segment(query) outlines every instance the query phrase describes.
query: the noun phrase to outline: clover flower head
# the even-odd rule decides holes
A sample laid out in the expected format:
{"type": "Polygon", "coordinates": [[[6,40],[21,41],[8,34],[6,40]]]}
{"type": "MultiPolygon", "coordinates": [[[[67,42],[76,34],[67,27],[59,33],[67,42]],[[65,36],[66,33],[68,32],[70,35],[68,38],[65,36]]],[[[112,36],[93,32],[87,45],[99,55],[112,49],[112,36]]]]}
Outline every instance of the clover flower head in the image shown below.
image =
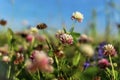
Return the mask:
{"type": "Polygon", "coordinates": [[[64,57],[64,52],[61,50],[57,50],[56,49],[55,54],[58,58],[60,58],[64,57]]]}
{"type": "Polygon", "coordinates": [[[102,60],[101,58],[98,62],[98,66],[103,69],[104,69],[110,65],[110,64],[107,59],[102,58],[102,60]]]}
{"type": "Polygon", "coordinates": [[[63,30],[58,30],[56,34],[54,35],[58,38],[60,38],[61,35],[65,33],[64,32],[63,30]]]}
{"type": "Polygon", "coordinates": [[[108,44],[104,46],[104,53],[103,54],[107,56],[110,55],[111,56],[115,56],[116,55],[116,51],[113,45],[112,44],[108,44]]]}
{"type": "Polygon", "coordinates": [[[34,36],[29,34],[29,35],[26,36],[26,40],[29,42],[32,42],[34,40],[34,36]]]}
{"type": "Polygon", "coordinates": [[[16,59],[14,60],[14,64],[18,65],[19,64],[23,62],[24,61],[24,57],[23,54],[19,53],[16,53],[16,59]]]}
{"type": "Polygon", "coordinates": [[[65,44],[73,44],[73,37],[70,35],[65,33],[65,34],[60,35],[60,38],[59,38],[62,43],[65,44]]]}
{"type": "Polygon", "coordinates": [[[79,22],[82,22],[83,18],[84,20],[83,14],[77,11],[72,14],[72,19],[73,19],[79,22]]]}
{"type": "Polygon", "coordinates": [[[26,60],[25,65],[28,71],[31,72],[36,72],[37,68],[37,66],[35,66],[31,59],[27,59],[29,60],[26,60]]]}
{"type": "Polygon", "coordinates": [[[50,57],[48,58],[49,64],[53,64],[54,62],[53,58],[50,57]]]}
{"type": "Polygon", "coordinates": [[[28,70],[28,71],[33,72],[34,72],[38,69],[44,72],[53,72],[54,69],[52,65],[53,63],[53,59],[52,58],[47,56],[47,54],[43,51],[39,51],[35,50],[34,52],[33,50],[30,60],[29,59],[27,64],[26,62],[27,65],[26,66],[28,70]]]}

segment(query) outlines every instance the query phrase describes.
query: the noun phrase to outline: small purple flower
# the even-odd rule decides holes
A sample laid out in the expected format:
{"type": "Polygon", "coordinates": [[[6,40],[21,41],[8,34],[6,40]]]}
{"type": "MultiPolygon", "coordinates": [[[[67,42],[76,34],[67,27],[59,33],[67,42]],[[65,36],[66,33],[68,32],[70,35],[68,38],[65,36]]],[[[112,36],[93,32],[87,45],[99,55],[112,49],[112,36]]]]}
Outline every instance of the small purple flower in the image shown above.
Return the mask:
{"type": "Polygon", "coordinates": [[[103,48],[99,48],[98,53],[98,58],[103,58],[104,55],[103,54],[104,51],[103,48]]]}
{"type": "Polygon", "coordinates": [[[83,70],[84,70],[90,66],[90,62],[88,61],[86,61],[83,66],[84,67],[83,70]]]}
{"type": "Polygon", "coordinates": [[[104,53],[103,55],[104,51],[104,45],[108,44],[105,42],[103,42],[99,44],[98,49],[98,58],[100,59],[104,57],[104,53]]]}

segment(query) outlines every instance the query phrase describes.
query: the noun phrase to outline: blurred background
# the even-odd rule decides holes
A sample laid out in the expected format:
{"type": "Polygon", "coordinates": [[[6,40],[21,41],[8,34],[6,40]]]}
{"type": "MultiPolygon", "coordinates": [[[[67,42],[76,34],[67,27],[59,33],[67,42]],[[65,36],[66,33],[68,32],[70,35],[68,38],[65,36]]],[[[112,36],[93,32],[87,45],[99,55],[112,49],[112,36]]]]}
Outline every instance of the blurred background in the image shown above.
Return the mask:
{"type": "MultiPolygon", "coordinates": [[[[48,26],[47,30],[50,30],[54,32],[53,33],[57,32],[53,30],[55,30],[62,29],[64,25],[65,27],[66,25],[66,29],[69,30],[74,21],[72,21],[71,17],[73,12],[79,11],[80,12],[84,15],[84,19],[82,23],[76,23],[75,26],[75,31],[81,33],[81,34],[85,34],[91,37],[94,42],[93,45],[103,41],[118,40],[119,42],[114,43],[117,47],[119,51],[118,52],[120,51],[119,48],[120,50],[118,43],[120,44],[120,0],[0,0],[0,42],[0,46],[2,46],[6,43],[9,38],[5,32],[6,32],[8,27],[12,29],[14,31],[22,31],[35,26],[40,23],[46,23],[48,26]],[[1,25],[1,22],[6,22],[8,23],[4,26],[5,25],[1,25]]],[[[6,80],[1,78],[5,75],[6,68],[8,67],[4,67],[5,64],[1,62],[0,63],[4,66],[0,66],[1,71],[0,72],[0,80],[6,80]]]]}
{"type": "MultiPolygon", "coordinates": [[[[31,26],[35,26],[39,23],[41,23],[43,22],[47,24],[50,30],[51,29],[61,29],[62,27],[62,25],[66,25],[67,29],[70,29],[72,22],[71,17],[72,13],[76,11],[80,11],[83,15],[84,13],[84,19],[82,23],[77,23],[76,26],[75,30],[78,32],[82,33],[86,33],[86,34],[92,30],[91,32],[94,32],[94,34],[99,33],[101,34],[105,32],[113,34],[116,34],[117,32],[117,26],[120,22],[120,4],[119,6],[120,0],[75,0],[77,1],[73,0],[0,0],[0,19],[3,19],[7,21],[7,25],[6,26],[11,28],[15,31],[17,31],[25,29],[31,26]]],[[[0,27],[0,30],[2,30],[2,27],[0,27]]]]}

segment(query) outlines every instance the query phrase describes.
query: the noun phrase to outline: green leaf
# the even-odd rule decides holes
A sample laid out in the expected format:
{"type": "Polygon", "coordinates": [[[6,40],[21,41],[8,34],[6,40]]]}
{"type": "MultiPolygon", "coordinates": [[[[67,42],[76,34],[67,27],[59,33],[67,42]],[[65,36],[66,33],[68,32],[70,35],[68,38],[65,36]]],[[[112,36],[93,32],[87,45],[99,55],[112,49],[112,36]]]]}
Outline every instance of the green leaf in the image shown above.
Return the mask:
{"type": "Polygon", "coordinates": [[[86,69],[83,73],[83,76],[86,77],[91,78],[96,75],[97,71],[98,73],[98,68],[93,66],[94,67],[90,67],[86,69]]]}
{"type": "Polygon", "coordinates": [[[118,73],[115,69],[114,72],[115,70],[115,74],[116,80],[119,76],[118,73]]]}
{"type": "Polygon", "coordinates": [[[64,32],[67,33],[67,31],[65,27],[63,27],[64,32]]]}
{"type": "Polygon", "coordinates": [[[80,35],[80,33],[74,32],[73,32],[70,34],[74,37],[79,37],[80,35]]]}
{"type": "Polygon", "coordinates": [[[59,63],[57,57],[55,55],[55,59],[57,66],[59,63]]]}
{"type": "Polygon", "coordinates": [[[76,66],[77,66],[80,60],[80,53],[78,53],[74,56],[73,61],[73,65],[76,66]]]}
{"type": "Polygon", "coordinates": [[[13,32],[10,28],[8,28],[7,35],[7,37],[9,45],[11,44],[11,41],[13,38],[14,33],[13,32]]]}
{"type": "Polygon", "coordinates": [[[12,35],[15,33],[11,30],[13,29],[8,28],[8,33],[10,33],[12,35]]]}

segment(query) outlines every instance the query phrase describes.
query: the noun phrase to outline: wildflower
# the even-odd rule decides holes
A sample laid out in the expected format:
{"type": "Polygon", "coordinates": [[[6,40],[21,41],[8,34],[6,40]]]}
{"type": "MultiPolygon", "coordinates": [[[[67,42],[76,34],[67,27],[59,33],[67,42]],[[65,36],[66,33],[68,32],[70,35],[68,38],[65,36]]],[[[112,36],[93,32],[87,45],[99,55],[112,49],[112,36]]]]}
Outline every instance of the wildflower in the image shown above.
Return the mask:
{"type": "Polygon", "coordinates": [[[28,42],[32,42],[34,40],[34,36],[32,35],[27,35],[26,39],[28,42]]]}
{"type": "Polygon", "coordinates": [[[103,43],[100,43],[97,49],[98,55],[98,57],[99,59],[104,57],[104,53],[103,55],[104,51],[104,45],[106,45],[106,42],[101,42],[103,43]]]}
{"type": "Polygon", "coordinates": [[[84,70],[90,66],[90,64],[87,60],[84,64],[84,69],[83,67],[84,70]]]}
{"type": "Polygon", "coordinates": [[[35,50],[34,52],[33,50],[30,60],[28,62],[30,63],[28,64],[27,62],[27,67],[28,71],[36,71],[38,69],[44,72],[53,72],[53,66],[52,68],[53,60],[53,59],[49,57],[48,57],[46,53],[42,51],[39,51],[35,50]],[[30,67],[29,68],[29,66],[30,66],[30,67]]]}
{"type": "Polygon", "coordinates": [[[79,22],[83,22],[82,21],[84,17],[82,16],[84,15],[77,11],[72,14],[72,19],[74,19],[79,22]]]}
{"type": "Polygon", "coordinates": [[[61,50],[56,50],[55,53],[58,58],[62,58],[64,56],[64,52],[61,50]]]}
{"type": "Polygon", "coordinates": [[[23,54],[17,53],[16,54],[16,59],[14,60],[14,64],[16,64],[16,65],[23,62],[24,61],[24,57],[23,54]]]}
{"type": "Polygon", "coordinates": [[[38,65],[38,68],[42,71],[43,71],[47,72],[45,71],[50,72],[48,71],[52,72],[53,69],[51,65],[52,64],[52,61],[51,64],[50,63],[51,60],[50,59],[46,54],[45,52],[41,51],[40,52],[36,51],[35,50],[35,54],[34,52],[33,55],[35,63],[39,64],[38,65]]]}
{"type": "Polygon", "coordinates": [[[39,24],[35,27],[38,29],[43,29],[47,28],[47,25],[44,23],[40,23],[42,24],[39,24]]]}
{"type": "Polygon", "coordinates": [[[48,58],[49,64],[53,64],[54,62],[53,58],[50,57],[48,58]]]}
{"type": "Polygon", "coordinates": [[[60,30],[54,35],[58,38],[60,38],[61,35],[65,33],[64,32],[63,30],[60,30]]]}
{"type": "Polygon", "coordinates": [[[31,27],[30,30],[32,33],[37,33],[38,31],[39,30],[35,27],[31,27]]]}
{"type": "Polygon", "coordinates": [[[59,36],[61,37],[59,38],[62,43],[65,44],[73,44],[73,37],[71,35],[67,34],[63,34],[59,36]]]}
{"type": "Polygon", "coordinates": [[[101,58],[98,62],[98,65],[99,67],[104,69],[110,65],[107,59],[102,58],[102,60],[101,58]]]}
{"type": "Polygon", "coordinates": [[[111,56],[115,56],[116,55],[116,51],[114,47],[110,44],[108,44],[104,46],[104,53],[103,54],[107,56],[110,55],[111,56]]]}
{"type": "Polygon", "coordinates": [[[32,59],[28,59],[25,63],[25,65],[28,71],[31,72],[35,72],[37,69],[37,65],[36,67],[32,61],[32,59]]]}
{"type": "Polygon", "coordinates": [[[2,57],[2,61],[7,62],[11,61],[10,60],[9,56],[5,55],[2,57]]]}
{"type": "Polygon", "coordinates": [[[84,55],[88,57],[92,57],[94,55],[94,51],[92,46],[90,45],[84,44],[80,46],[80,49],[83,54],[84,55]]]}

